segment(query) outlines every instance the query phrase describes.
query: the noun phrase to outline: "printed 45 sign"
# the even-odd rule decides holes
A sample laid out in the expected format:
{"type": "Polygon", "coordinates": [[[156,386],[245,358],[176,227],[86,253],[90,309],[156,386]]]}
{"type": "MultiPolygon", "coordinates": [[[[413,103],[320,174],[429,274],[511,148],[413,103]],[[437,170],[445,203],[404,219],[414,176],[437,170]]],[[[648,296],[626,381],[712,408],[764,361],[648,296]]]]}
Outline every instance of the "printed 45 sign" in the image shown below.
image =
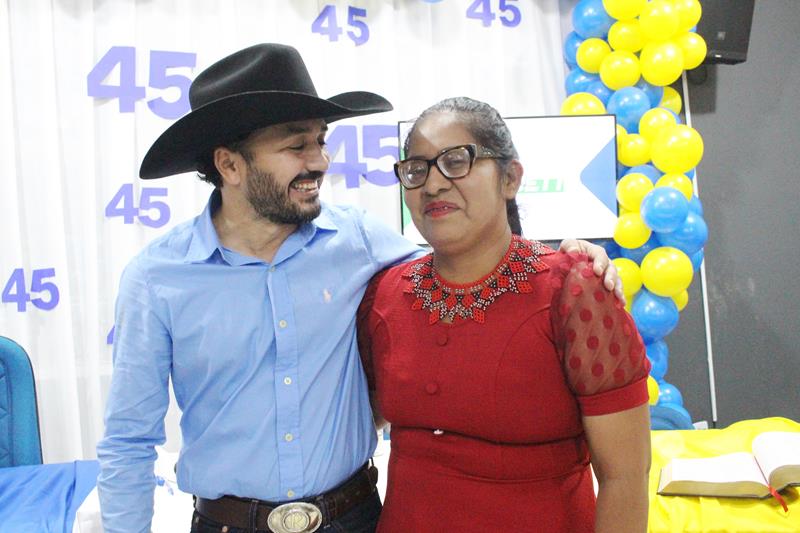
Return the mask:
{"type": "Polygon", "coordinates": [[[16,268],[8,279],[3,289],[1,299],[3,303],[16,303],[18,312],[26,312],[28,302],[32,303],[35,307],[47,311],[54,309],[58,304],[60,297],[58,287],[51,281],[46,280],[55,277],[55,268],[34,269],[31,273],[31,282],[29,288],[26,282],[26,277],[24,269],[16,268]],[[45,293],[48,297],[41,297],[45,293]],[[40,297],[31,297],[38,294],[40,297]]]}
{"type": "MultiPolygon", "coordinates": [[[[337,125],[327,137],[326,144],[328,151],[337,161],[331,162],[327,174],[332,175],[344,175],[346,188],[355,188],[360,186],[361,176],[369,183],[380,186],[390,186],[396,184],[397,180],[392,170],[382,170],[378,169],[368,170],[367,164],[359,156],[359,143],[357,127],[353,125],[337,125]],[[341,152],[344,157],[338,157],[341,152]]],[[[397,135],[397,126],[389,125],[362,125],[362,136],[361,155],[366,159],[379,159],[390,156],[392,164],[397,161],[398,152],[397,135]]]]}
{"type": "MultiPolygon", "coordinates": [[[[101,99],[119,99],[119,112],[133,112],[137,101],[145,98],[145,87],[136,84],[136,48],[126,46],[112,46],[87,75],[87,92],[90,97],[101,99]],[[119,79],[118,84],[104,83],[118,65],[119,79]]],[[[152,50],[150,54],[148,87],[164,90],[177,87],[179,97],[171,102],[160,97],[147,100],[148,107],[157,115],[166,119],[178,118],[188,112],[190,108],[188,94],[191,79],[185,75],[168,72],[172,69],[181,68],[190,69],[196,66],[196,53],[152,50]]]]}

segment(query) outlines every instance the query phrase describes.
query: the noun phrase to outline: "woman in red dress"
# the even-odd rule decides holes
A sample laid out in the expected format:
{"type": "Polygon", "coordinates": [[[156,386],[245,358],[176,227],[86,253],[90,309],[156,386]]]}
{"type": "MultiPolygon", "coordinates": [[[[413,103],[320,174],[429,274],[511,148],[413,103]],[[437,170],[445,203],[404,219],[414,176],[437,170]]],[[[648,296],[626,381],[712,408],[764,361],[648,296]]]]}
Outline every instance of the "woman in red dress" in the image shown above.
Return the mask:
{"type": "Polygon", "coordinates": [[[406,141],[406,157],[395,166],[415,225],[433,248],[432,255],[386,270],[371,282],[359,314],[360,347],[379,413],[391,424],[391,451],[385,502],[378,533],[495,532],[645,532],[647,521],[647,484],[650,455],[646,378],[650,368],[640,336],[621,302],[603,288],[586,256],[560,253],[514,234],[509,222],[518,227],[514,200],[523,172],[508,129],[498,113],[488,105],[464,97],[442,101],[420,115],[406,141]],[[589,463],[597,476],[599,487],[596,500],[589,463]]]}

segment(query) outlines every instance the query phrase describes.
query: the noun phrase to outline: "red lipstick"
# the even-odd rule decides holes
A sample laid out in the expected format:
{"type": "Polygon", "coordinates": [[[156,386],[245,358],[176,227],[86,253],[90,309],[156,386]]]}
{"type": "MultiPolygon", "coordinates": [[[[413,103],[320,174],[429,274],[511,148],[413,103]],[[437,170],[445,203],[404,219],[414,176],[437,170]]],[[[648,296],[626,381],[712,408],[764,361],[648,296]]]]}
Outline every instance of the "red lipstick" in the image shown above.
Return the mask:
{"type": "Polygon", "coordinates": [[[454,203],[442,201],[433,201],[425,204],[423,212],[427,216],[436,218],[447,215],[458,209],[458,206],[454,203]]]}

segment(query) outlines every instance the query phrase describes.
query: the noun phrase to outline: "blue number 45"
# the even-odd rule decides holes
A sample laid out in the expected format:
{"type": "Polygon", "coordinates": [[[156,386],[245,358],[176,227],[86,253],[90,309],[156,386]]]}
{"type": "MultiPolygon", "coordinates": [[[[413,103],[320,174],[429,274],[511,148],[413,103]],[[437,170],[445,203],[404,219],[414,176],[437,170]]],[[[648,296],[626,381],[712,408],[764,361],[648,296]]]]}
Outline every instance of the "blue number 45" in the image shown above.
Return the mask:
{"type": "Polygon", "coordinates": [[[170,209],[167,203],[152,198],[157,197],[166,197],[168,192],[167,188],[146,187],[141,189],[139,206],[135,206],[135,193],[132,183],[123,184],[105,207],[105,216],[109,218],[122,216],[124,224],[132,224],[137,217],[142,224],[149,227],[158,228],[163,226],[170,220],[170,209]],[[159,214],[154,218],[147,214],[142,214],[142,210],[146,212],[153,209],[159,214]]]}
{"type": "Polygon", "coordinates": [[[53,283],[44,279],[55,277],[55,268],[49,268],[33,270],[30,291],[26,288],[25,274],[23,268],[18,268],[13,271],[2,292],[2,303],[16,303],[18,312],[25,312],[27,308],[27,303],[30,302],[36,307],[43,310],[51,310],[58,304],[60,296],[57,286],[53,283]],[[30,293],[40,293],[49,292],[49,299],[37,298],[32,298],[30,293]]]}
{"type": "MultiPolygon", "coordinates": [[[[474,0],[467,9],[466,17],[481,20],[483,27],[489,27],[496,16],[491,7],[491,0],[474,0]]],[[[499,11],[503,13],[510,13],[509,17],[500,15],[500,20],[503,26],[512,27],[519,25],[521,18],[521,13],[518,7],[509,3],[517,0],[499,0],[499,11]]]]}
{"type": "MultiPolygon", "coordinates": [[[[135,102],[145,97],[145,87],[136,85],[136,48],[127,46],[112,46],[87,75],[87,92],[89,97],[105,99],[118,98],[120,112],[134,112],[135,102]],[[105,84],[105,79],[110,75],[117,65],[119,65],[119,85],[105,84]]],[[[168,74],[168,69],[182,67],[194,68],[196,61],[196,54],[192,53],[152,50],[150,54],[149,86],[155,89],[167,89],[174,87],[178,89],[179,97],[174,101],[168,101],[160,97],[148,100],[148,107],[158,116],[168,119],[178,118],[189,111],[188,91],[191,81],[187,76],[176,74],[168,74]]]]}
{"type": "MultiPolygon", "coordinates": [[[[311,28],[312,32],[322,35],[327,35],[330,41],[338,41],[339,36],[343,33],[343,29],[338,25],[336,11],[336,6],[328,4],[324,6],[317,17],[312,23],[311,28]]],[[[366,17],[367,13],[366,9],[358,8],[352,6],[348,6],[348,25],[357,31],[348,31],[347,34],[356,46],[366,43],[369,39],[369,29],[366,23],[362,20],[358,20],[357,17],[366,17]]]]}

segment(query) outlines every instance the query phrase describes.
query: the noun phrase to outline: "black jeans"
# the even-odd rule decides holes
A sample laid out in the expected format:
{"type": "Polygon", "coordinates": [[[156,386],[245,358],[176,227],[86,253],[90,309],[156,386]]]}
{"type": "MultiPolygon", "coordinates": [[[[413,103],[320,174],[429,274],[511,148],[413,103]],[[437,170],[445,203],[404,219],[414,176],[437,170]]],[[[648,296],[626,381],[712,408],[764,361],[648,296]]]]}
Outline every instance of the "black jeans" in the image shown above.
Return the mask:
{"type": "MultiPolygon", "coordinates": [[[[339,518],[327,525],[316,530],[321,533],[375,533],[382,506],[377,489],[361,503],[339,518]]],[[[238,528],[228,527],[224,529],[225,525],[213,521],[199,514],[195,511],[192,518],[191,533],[239,533],[271,533],[265,530],[251,530],[247,528],[238,528]]]]}

